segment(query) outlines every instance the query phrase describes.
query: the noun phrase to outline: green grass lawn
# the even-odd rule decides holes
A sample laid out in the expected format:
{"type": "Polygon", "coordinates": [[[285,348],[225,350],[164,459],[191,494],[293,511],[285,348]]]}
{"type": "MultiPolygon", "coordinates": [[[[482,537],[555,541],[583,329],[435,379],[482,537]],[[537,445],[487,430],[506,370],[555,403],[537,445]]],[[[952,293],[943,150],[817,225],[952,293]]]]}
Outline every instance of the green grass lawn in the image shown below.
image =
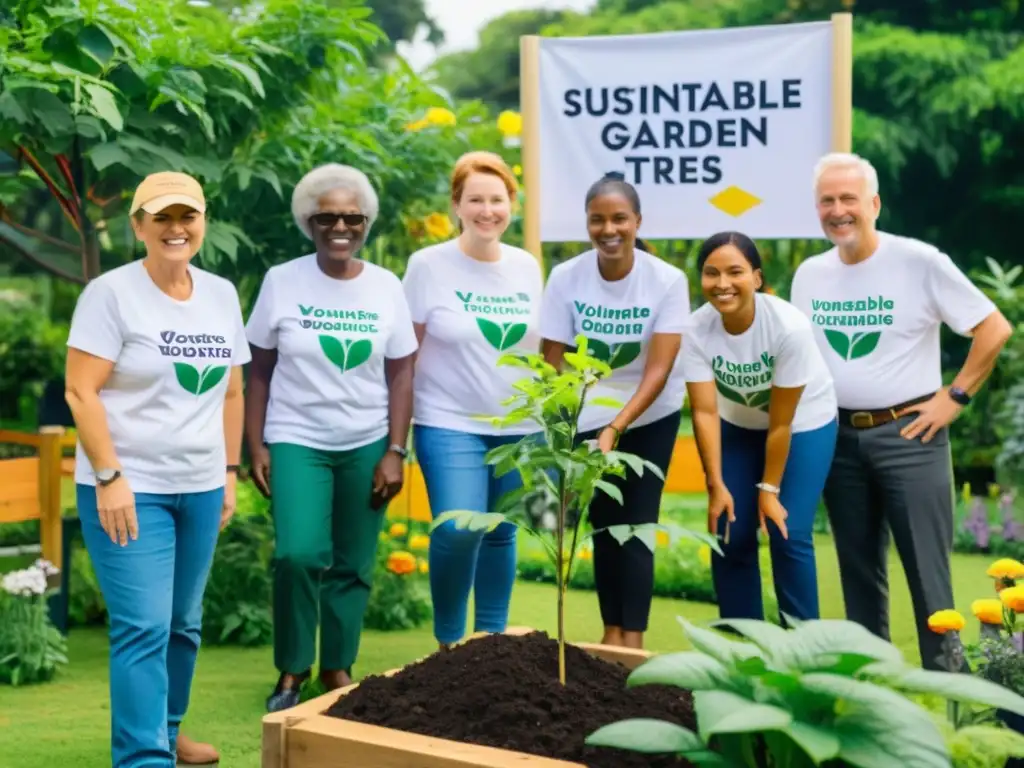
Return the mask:
{"type": "MultiPolygon", "coordinates": [[[[46,768],[71,763],[77,768],[101,768],[109,765],[109,717],[107,675],[107,643],[104,629],[74,630],[70,637],[70,664],[53,683],[23,688],[0,688],[0,765],[4,768],[46,768]]],[[[190,734],[218,745],[225,768],[257,768],[260,763],[260,719],[264,713],[263,702],[276,678],[270,648],[249,649],[206,647],[200,653],[191,706],[186,725],[190,734]]],[[[419,630],[399,633],[365,632],[356,676],[397,667],[435,649],[429,626],[419,630]]],[[[715,605],[655,599],[647,647],[661,652],[681,649],[686,645],[674,617],[680,614],[699,623],[716,617],[715,605]]],[[[511,623],[555,631],[555,592],[553,586],[520,582],[516,585],[510,617],[511,623]]],[[[957,608],[968,616],[971,601],[992,594],[990,581],[985,575],[988,557],[958,555],[953,558],[957,608]]],[[[900,568],[895,558],[891,562],[893,639],[910,660],[918,660],[911,605],[900,568]]],[[[595,594],[571,590],[568,599],[568,632],[571,640],[594,641],[600,638],[601,627],[595,594]]],[[[834,550],[829,537],[818,537],[819,578],[824,616],[841,617],[843,611],[834,550]]],[[[965,633],[968,641],[976,636],[973,626],[965,633]]]]}

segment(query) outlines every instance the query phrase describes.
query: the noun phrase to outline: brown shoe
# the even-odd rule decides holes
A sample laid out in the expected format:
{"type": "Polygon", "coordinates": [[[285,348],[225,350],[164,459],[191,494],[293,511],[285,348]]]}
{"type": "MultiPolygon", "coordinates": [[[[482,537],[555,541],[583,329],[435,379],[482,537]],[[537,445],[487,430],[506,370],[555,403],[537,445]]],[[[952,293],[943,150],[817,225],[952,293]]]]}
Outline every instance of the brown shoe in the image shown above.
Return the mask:
{"type": "Polygon", "coordinates": [[[176,744],[177,748],[177,764],[182,765],[210,765],[219,763],[219,753],[212,745],[194,741],[183,733],[179,733],[176,744]]]}
{"type": "Polygon", "coordinates": [[[320,680],[326,691],[333,691],[351,685],[352,681],[349,670],[321,670],[320,675],[320,680]]]}

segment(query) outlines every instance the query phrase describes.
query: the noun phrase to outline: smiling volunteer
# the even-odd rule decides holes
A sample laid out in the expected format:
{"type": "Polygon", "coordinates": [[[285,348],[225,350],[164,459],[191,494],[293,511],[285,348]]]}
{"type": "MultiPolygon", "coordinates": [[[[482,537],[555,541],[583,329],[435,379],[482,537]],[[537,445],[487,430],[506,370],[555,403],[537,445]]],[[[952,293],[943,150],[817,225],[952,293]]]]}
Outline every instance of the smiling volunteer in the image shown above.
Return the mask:
{"type": "Polygon", "coordinates": [[[376,553],[386,505],[401,490],[412,405],[413,354],[418,346],[400,281],[393,273],[357,257],[380,210],[377,195],[364,173],[348,166],[329,164],[312,170],[294,187],[292,209],[297,226],[314,244],[315,252],[272,267],[266,275],[246,327],[253,354],[245,423],[255,483],[271,500],[275,531],[274,580],[274,662],[280,677],[266,704],[272,713],[298,704],[302,684],[311,677],[320,627],[320,681],[329,691],[351,684],[351,668],[358,655],[363,620],[373,580],[376,553]]]}
{"type": "MultiPolygon", "coordinates": [[[[78,434],[75,475],[81,530],[109,613],[112,765],[116,768],[176,765],[178,729],[187,709],[201,634],[203,594],[219,533],[234,512],[236,472],[242,443],[242,367],[250,358],[236,289],[228,281],[190,265],[206,235],[205,200],[200,183],[185,174],[167,172],[150,175],[138,186],[129,212],[132,227],[147,256],[99,275],[86,286],[77,302],[67,344],[66,396],[78,434]]],[[[190,763],[218,758],[210,746],[191,743],[190,763]]]]}
{"type": "Polygon", "coordinates": [[[946,667],[944,643],[957,640],[955,634],[939,635],[929,630],[928,619],[934,612],[954,607],[951,567],[955,512],[949,427],[987,381],[1013,328],[989,298],[938,247],[876,229],[881,207],[877,171],[858,155],[839,153],[824,156],[814,168],[813,185],[817,212],[822,230],[835,247],[802,261],[792,280],[792,302],[813,322],[817,342],[836,382],[840,426],[835,459],[824,494],[838,557],[847,616],[883,638],[889,639],[889,582],[887,568],[891,539],[900,557],[913,601],[922,666],[934,670],[946,667]],[[948,386],[944,386],[940,342],[942,325],[971,340],[969,353],[948,386]]]}
{"type": "Polygon", "coordinates": [[[810,322],[797,308],[777,297],[760,292],[763,282],[760,256],[752,239],[737,232],[723,232],[706,239],[699,252],[697,263],[706,304],[694,312],[686,328],[682,362],[690,400],[694,431],[709,488],[708,529],[722,537],[723,556],[713,553],[712,570],[721,618],[764,619],[757,534],[760,527],[769,537],[775,588],[781,614],[803,620],[819,618],[816,565],[812,531],[818,504],[832,460],[838,427],[836,400],[831,376],[816,344],[810,322]]]}
{"type": "MultiPolygon", "coordinates": [[[[604,397],[623,403],[621,409],[586,402],[580,418],[580,439],[596,439],[602,450],[618,449],[648,459],[666,474],[679,428],[686,385],[676,362],[690,305],[688,284],[683,271],[638,248],[637,233],[641,223],[641,204],[635,188],[619,178],[605,177],[590,187],[585,199],[587,230],[595,248],[553,267],[545,290],[541,318],[544,355],[549,363],[561,369],[564,352],[574,347],[577,334],[587,337],[589,353],[608,362],[613,372],[590,390],[588,400],[604,397]]],[[[649,617],[654,577],[654,556],[649,548],[635,537],[620,545],[608,532],[594,536],[595,581],[604,628],[602,643],[641,648],[649,617]]],[[[618,524],[657,523],[664,482],[650,471],[638,475],[629,469],[625,478],[606,479],[622,491],[622,504],[599,489],[590,506],[589,518],[595,530],[618,524]]]]}
{"type": "MultiPolygon", "coordinates": [[[[512,386],[523,372],[496,364],[501,355],[517,352],[535,353],[539,350],[538,318],[543,279],[537,259],[528,252],[500,241],[511,221],[517,186],[514,174],[499,156],[488,152],[471,152],[459,158],[451,174],[451,202],[462,231],[457,238],[419,250],[410,257],[403,282],[421,348],[418,354],[415,382],[414,442],[433,517],[450,510],[493,511],[500,497],[521,485],[518,471],[497,477],[484,456],[494,447],[521,440],[526,432],[536,430],[529,423],[503,428],[494,427],[484,418],[506,415],[502,402],[515,393],[512,386]]],[[[516,573],[516,527],[507,521],[488,533],[459,530],[450,522],[438,527],[430,537],[429,566],[435,637],[444,648],[465,635],[469,595],[474,592],[474,631],[503,632],[516,573]]]]}

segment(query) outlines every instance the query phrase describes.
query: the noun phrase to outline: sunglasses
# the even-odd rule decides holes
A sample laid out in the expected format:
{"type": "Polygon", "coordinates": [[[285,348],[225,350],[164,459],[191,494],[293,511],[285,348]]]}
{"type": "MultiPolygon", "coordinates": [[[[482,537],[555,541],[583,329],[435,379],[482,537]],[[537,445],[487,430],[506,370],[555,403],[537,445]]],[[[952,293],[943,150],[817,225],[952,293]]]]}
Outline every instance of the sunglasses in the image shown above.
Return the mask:
{"type": "Polygon", "coordinates": [[[356,227],[364,225],[368,218],[366,215],[357,213],[345,213],[339,214],[327,212],[321,212],[311,216],[310,220],[319,226],[324,227],[334,227],[340,219],[349,227],[356,227]]]}

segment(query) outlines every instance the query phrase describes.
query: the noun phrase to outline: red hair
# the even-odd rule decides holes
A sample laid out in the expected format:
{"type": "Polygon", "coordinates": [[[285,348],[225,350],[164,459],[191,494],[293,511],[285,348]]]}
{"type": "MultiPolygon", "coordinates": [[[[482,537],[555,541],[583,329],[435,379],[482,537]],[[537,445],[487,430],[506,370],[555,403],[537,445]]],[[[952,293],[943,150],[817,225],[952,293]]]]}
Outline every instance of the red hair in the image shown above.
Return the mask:
{"type": "Polygon", "coordinates": [[[518,184],[514,174],[502,158],[497,154],[486,151],[473,151],[462,155],[455,164],[451,176],[451,195],[452,201],[457,203],[461,199],[467,179],[473,173],[489,174],[498,177],[504,184],[511,200],[515,200],[517,196],[518,184]]]}

